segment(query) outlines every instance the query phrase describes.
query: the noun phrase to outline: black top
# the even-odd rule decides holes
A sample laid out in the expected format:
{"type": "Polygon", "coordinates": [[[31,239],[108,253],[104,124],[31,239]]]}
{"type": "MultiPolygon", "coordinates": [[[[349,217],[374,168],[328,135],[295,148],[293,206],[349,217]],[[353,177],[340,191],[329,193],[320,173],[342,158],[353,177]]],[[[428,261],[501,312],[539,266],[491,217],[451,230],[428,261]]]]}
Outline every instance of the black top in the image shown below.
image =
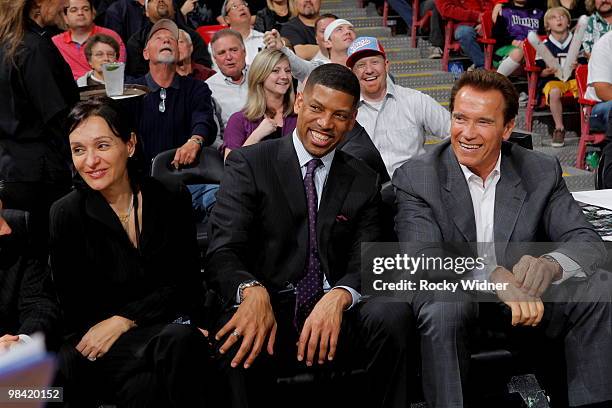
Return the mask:
{"type": "Polygon", "coordinates": [[[119,34],[122,39],[126,44],[133,34],[137,32],[145,25],[148,20],[145,14],[143,6],[136,0],[117,0],[106,9],[105,17],[103,26],[113,30],[119,34]]]}
{"type": "MultiPolygon", "coordinates": [[[[148,62],[144,58],[143,53],[149,32],[153,25],[149,20],[145,25],[130,38],[126,45],[127,59],[126,74],[133,77],[138,77],[146,74],[149,70],[148,62]]],[[[205,42],[199,34],[183,24],[179,19],[176,22],[179,28],[187,32],[191,37],[193,45],[192,61],[211,68],[212,64],[212,60],[205,42]]]]}
{"type": "Polygon", "coordinates": [[[54,343],[58,336],[59,310],[46,262],[36,258],[32,251],[32,245],[27,214],[21,211],[11,210],[4,210],[3,215],[13,232],[9,235],[0,237],[0,336],[7,334],[31,334],[38,331],[45,333],[48,342],[54,343]]]}
{"type": "Polygon", "coordinates": [[[256,18],[255,23],[253,29],[264,33],[273,29],[281,30],[281,25],[289,21],[290,13],[284,16],[280,16],[272,10],[266,7],[256,12],[256,18]]]}
{"type": "Polygon", "coordinates": [[[116,215],[101,194],[85,186],[77,189],[55,203],[52,207],[50,217],[51,263],[53,275],[65,321],[66,333],[82,334],[95,324],[114,315],[119,315],[135,321],[137,325],[142,326],[159,323],[169,323],[179,316],[190,314],[194,303],[200,296],[198,253],[195,225],[192,218],[191,197],[184,188],[179,191],[173,190],[154,179],[146,178],[141,182],[142,202],[142,230],[139,249],[135,249],[116,215]]]}
{"type": "Polygon", "coordinates": [[[185,143],[191,136],[196,135],[202,136],[206,145],[212,144],[216,138],[217,128],[215,123],[210,89],[205,82],[186,76],[175,75],[173,82],[165,91],[166,95],[164,112],[160,112],[161,88],[153,79],[150,74],[133,81],[134,83],[147,86],[151,91],[142,101],[138,130],[146,164],[150,162],[156,155],[166,150],[179,147],[185,143]]]}
{"type": "MultiPolygon", "coordinates": [[[[0,62],[0,93],[2,100],[0,104],[0,180],[23,182],[56,181],[70,176],[67,164],[69,157],[65,142],[66,129],[64,127],[68,112],[79,99],[78,89],[72,75],[70,68],[52,42],[49,33],[28,19],[23,42],[14,58],[14,64],[0,62]]],[[[0,46],[0,61],[4,60],[4,51],[0,46]]]]}
{"type": "Polygon", "coordinates": [[[297,45],[308,44],[316,45],[316,35],[314,26],[312,27],[305,25],[298,17],[294,17],[286,23],[282,25],[281,31],[281,35],[289,40],[293,46],[297,45]]]}

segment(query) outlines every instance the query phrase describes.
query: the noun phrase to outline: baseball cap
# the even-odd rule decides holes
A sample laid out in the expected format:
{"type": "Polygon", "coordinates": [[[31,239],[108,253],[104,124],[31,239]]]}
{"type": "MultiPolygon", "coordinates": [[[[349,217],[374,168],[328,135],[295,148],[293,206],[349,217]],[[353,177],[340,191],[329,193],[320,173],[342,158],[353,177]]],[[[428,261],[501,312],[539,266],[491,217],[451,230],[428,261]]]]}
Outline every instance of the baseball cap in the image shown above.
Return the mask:
{"type": "Polygon", "coordinates": [[[175,22],[169,19],[160,19],[154,24],[149,33],[147,39],[147,44],[153,35],[158,31],[164,29],[170,31],[175,39],[178,41],[179,37],[179,31],[178,27],[175,22]]]}
{"type": "Polygon", "coordinates": [[[331,36],[331,35],[336,28],[342,25],[348,25],[352,27],[354,25],[347,20],[343,19],[336,19],[329,24],[324,31],[324,33],[323,37],[325,41],[329,40],[331,36]]]}
{"type": "Polygon", "coordinates": [[[348,57],[346,63],[346,65],[351,69],[358,60],[365,57],[377,55],[382,55],[386,60],[386,55],[383,47],[377,39],[373,37],[357,37],[347,50],[348,57]]]}

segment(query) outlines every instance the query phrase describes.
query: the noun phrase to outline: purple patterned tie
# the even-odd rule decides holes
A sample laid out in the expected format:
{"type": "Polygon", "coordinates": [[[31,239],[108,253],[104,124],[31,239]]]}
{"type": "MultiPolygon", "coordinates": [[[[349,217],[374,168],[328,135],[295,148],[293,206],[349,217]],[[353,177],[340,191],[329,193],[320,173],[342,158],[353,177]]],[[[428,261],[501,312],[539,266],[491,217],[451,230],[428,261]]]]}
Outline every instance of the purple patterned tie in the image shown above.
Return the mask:
{"type": "Polygon", "coordinates": [[[316,229],[317,207],[317,194],[314,179],[314,172],[316,168],[323,164],[320,159],[312,159],[307,164],[307,169],[304,181],[308,210],[308,234],[309,238],[308,243],[307,262],[304,275],[298,282],[296,288],[296,305],[294,323],[296,329],[300,330],[304,322],[316,304],[323,294],[323,275],[321,271],[317,244],[316,229]]]}

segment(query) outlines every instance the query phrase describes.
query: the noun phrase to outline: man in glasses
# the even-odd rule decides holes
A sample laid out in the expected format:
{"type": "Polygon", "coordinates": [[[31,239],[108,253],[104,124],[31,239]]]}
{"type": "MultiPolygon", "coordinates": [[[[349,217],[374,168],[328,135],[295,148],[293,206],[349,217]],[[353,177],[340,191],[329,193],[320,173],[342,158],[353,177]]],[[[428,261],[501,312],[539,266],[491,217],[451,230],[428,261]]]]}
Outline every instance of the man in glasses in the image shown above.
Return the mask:
{"type": "Polygon", "coordinates": [[[252,18],[247,2],[243,0],[225,0],[222,11],[222,16],[226,24],[228,24],[229,28],[240,33],[242,37],[246,52],[246,64],[250,65],[259,51],[264,48],[264,34],[251,28],[251,22],[252,18]]]}
{"type": "Polygon", "coordinates": [[[114,31],[94,24],[94,19],[96,14],[90,0],[70,0],[67,7],[64,11],[64,20],[68,28],[68,30],[53,37],[52,40],[71,69],[75,80],[86,74],[91,68],[83,51],[86,41],[92,36],[98,34],[104,34],[113,38],[119,45],[120,52],[117,59],[122,62],[126,62],[126,51],[124,43],[118,34],[114,31]]]}

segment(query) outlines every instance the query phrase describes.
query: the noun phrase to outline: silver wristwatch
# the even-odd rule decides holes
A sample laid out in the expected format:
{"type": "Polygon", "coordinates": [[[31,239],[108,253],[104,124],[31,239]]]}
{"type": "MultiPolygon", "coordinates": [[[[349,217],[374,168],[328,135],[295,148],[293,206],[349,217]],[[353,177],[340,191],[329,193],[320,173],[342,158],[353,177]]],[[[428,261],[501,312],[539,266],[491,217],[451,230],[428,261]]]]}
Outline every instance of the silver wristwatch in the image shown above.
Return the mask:
{"type": "Polygon", "coordinates": [[[259,281],[255,280],[250,280],[252,281],[247,281],[240,284],[238,288],[239,298],[239,303],[241,304],[244,300],[244,290],[248,288],[256,286],[260,286],[263,287],[263,286],[259,281]]]}

